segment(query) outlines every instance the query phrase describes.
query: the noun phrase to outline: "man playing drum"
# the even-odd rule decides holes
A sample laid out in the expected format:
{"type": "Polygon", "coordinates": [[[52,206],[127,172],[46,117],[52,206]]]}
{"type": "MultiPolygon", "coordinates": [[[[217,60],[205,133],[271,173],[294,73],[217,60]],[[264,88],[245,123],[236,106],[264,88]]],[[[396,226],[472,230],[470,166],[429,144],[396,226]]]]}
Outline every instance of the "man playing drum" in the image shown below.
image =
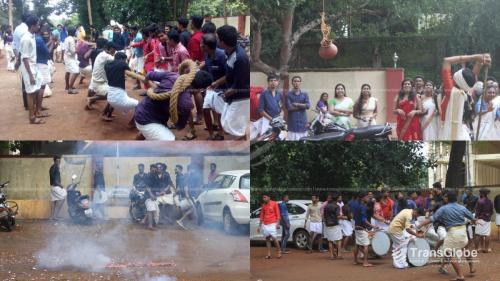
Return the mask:
{"type": "Polygon", "coordinates": [[[410,235],[416,236],[420,238],[424,237],[424,234],[420,232],[416,232],[412,227],[411,221],[415,219],[419,216],[425,215],[425,211],[421,208],[416,209],[404,209],[397,214],[389,225],[388,232],[392,241],[392,247],[393,265],[395,268],[402,269],[409,267],[407,260],[407,250],[408,244],[410,240],[410,235]]]}

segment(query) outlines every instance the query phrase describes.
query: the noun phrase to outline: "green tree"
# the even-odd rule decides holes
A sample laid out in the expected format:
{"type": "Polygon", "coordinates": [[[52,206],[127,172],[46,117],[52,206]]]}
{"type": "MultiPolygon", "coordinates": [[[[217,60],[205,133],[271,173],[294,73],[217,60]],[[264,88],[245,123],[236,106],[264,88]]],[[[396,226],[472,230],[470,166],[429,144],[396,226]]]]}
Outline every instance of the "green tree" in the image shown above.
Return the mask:
{"type": "Polygon", "coordinates": [[[428,168],[434,165],[433,161],[426,158],[422,151],[423,143],[419,142],[335,142],[309,143],[278,142],[274,143],[256,143],[251,146],[251,170],[252,190],[257,196],[264,190],[288,192],[292,191],[297,195],[309,197],[310,192],[332,190],[355,191],[375,188],[381,186],[398,189],[419,188],[427,185],[427,174],[428,168]]]}

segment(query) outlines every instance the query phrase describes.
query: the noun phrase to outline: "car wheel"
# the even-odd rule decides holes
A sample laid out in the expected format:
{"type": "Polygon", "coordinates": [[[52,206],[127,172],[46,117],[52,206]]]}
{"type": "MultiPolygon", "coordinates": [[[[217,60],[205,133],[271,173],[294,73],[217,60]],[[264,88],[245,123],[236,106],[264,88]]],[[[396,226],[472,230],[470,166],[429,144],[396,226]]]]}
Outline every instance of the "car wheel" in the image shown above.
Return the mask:
{"type": "Polygon", "coordinates": [[[199,226],[203,224],[204,220],[202,211],[201,206],[199,203],[196,206],[197,223],[199,226]]]}
{"type": "Polygon", "coordinates": [[[309,236],[308,232],[302,229],[297,231],[296,231],[293,237],[293,240],[296,248],[303,250],[307,249],[309,241],[309,236]]]}
{"type": "Polygon", "coordinates": [[[225,209],[223,215],[223,223],[224,231],[229,234],[231,234],[236,230],[237,226],[237,225],[233,218],[229,209],[225,209]]]}

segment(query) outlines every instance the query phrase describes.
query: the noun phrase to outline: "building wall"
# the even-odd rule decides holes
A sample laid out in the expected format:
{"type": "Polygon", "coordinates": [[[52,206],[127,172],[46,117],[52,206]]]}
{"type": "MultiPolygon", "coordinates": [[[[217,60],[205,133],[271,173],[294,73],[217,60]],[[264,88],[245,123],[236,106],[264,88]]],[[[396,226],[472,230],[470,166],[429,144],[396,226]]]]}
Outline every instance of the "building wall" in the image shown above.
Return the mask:
{"type": "MultiPolygon", "coordinates": [[[[52,158],[0,158],[0,182],[10,181],[9,185],[4,191],[10,200],[16,201],[19,205],[19,218],[30,219],[39,219],[48,218],[50,214],[50,193],[49,170],[53,162],[52,158]]],[[[148,172],[150,164],[159,162],[167,163],[167,169],[174,182],[175,178],[174,168],[176,164],[182,164],[186,172],[187,165],[193,161],[203,165],[203,182],[206,183],[209,170],[209,163],[216,162],[219,171],[249,169],[249,163],[248,156],[215,156],[207,157],[199,156],[194,158],[188,157],[106,157],[102,159],[105,178],[106,187],[123,186],[132,186],[133,175],[138,172],[137,164],[144,163],[148,172]]],[[[79,190],[84,194],[90,194],[93,174],[92,160],[91,156],[66,156],[61,159],[61,170],[62,184],[66,187],[71,181],[71,176],[75,173],[78,177],[82,174],[79,190]]],[[[127,208],[123,207],[124,202],[109,201],[110,205],[114,205],[108,211],[110,217],[122,217],[127,216],[127,208]]],[[[61,212],[62,216],[67,216],[66,203],[61,212]]]]}
{"type": "MultiPolygon", "coordinates": [[[[382,124],[386,122],[387,110],[388,112],[386,97],[386,70],[350,70],[346,71],[317,72],[313,71],[309,72],[296,72],[290,73],[290,78],[297,75],[302,77],[302,89],[308,92],[311,104],[311,109],[315,109],[316,104],[323,92],[327,92],[332,99],[334,95],[334,88],[336,84],[341,83],[346,86],[347,95],[355,102],[359,97],[361,90],[361,86],[366,83],[370,84],[372,89],[372,96],[378,99],[378,110],[377,123],[382,124]]],[[[260,72],[251,72],[251,85],[256,86],[262,86],[267,87],[267,79],[266,75],[260,72]]],[[[308,111],[308,119],[314,118],[314,112],[308,111]]],[[[356,123],[352,117],[352,122],[356,123]]],[[[392,104],[391,100],[388,104],[392,104]]]]}
{"type": "MultiPolygon", "coordinates": [[[[227,18],[228,24],[237,28],[239,27],[239,17],[237,16],[232,16],[234,17],[229,17],[227,18]]],[[[250,16],[246,16],[245,19],[245,36],[249,36],[250,34],[250,16]]],[[[216,18],[212,18],[212,22],[218,27],[223,26],[224,24],[224,18],[222,17],[218,17],[216,18]]]]}

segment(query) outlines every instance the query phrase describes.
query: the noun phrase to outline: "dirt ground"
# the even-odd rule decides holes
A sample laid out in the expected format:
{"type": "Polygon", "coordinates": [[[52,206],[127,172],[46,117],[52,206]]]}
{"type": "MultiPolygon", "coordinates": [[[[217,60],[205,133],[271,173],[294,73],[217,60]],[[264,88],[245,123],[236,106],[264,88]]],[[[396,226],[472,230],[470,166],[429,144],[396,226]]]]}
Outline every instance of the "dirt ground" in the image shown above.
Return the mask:
{"type": "MultiPolygon", "coordinates": [[[[134,113],[130,112],[126,115],[117,110],[113,113],[116,119],[112,122],[106,122],[101,119],[101,114],[106,105],[106,101],[99,101],[95,106],[95,110],[89,111],[85,109],[88,86],[90,82],[87,78],[82,85],[78,85],[78,79],[74,86],[81,92],[75,95],[66,94],[64,77],[65,73],[63,64],[56,63],[56,71],[54,75],[54,84],[50,84],[54,95],[44,99],[44,106],[49,107],[50,117],[45,118],[46,123],[42,125],[29,125],[28,113],[24,108],[20,89],[21,83],[17,73],[7,72],[5,57],[0,60],[0,95],[2,99],[0,103],[0,139],[7,140],[134,140],[138,131],[134,129],[128,129],[127,124],[132,118],[134,113]]],[[[132,90],[135,82],[128,78],[126,85],[128,95],[139,100],[143,98],[139,94],[146,90],[132,90]]],[[[196,141],[205,141],[208,137],[208,132],[203,124],[196,127],[197,136],[196,141]]],[[[181,140],[185,134],[174,130],[177,140],[181,140]]],[[[225,140],[234,140],[235,137],[225,134],[225,140]]]]}
{"type": "MultiPolygon", "coordinates": [[[[260,243],[250,248],[251,258],[250,262],[251,270],[251,280],[270,281],[278,280],[297,281],[313,280],[318,281],[344,280],[361,281],[379,281],[396,280],[400,281],[441,280],[449,280],[457,277],[449,265],[449,273],[445,275],[438,273],[438,265],[434,264],[421,267],[399,270],[392,267],[392,258],[389,254],[380,259],[369,260],[375,267],[365,268],[353,264],[353,253],[343,253],[345,260],[328,260],[328,254],[316,252],[308,254],[304,251],[291,248],[291,252],[280,259],[275,259],[275,251],[272,252],[273,258],[269,260],[264,259],[266,252],[265,246],[260,243]]],[[[500,242],[496,238],[496,233],[492,233],[495,239],[492,243],[493,253],[479,254],[476,265],[477,271],[473,276],[465,274],[466,280],[487,281],[495,281],[500,280],[500,242]]],[[[468,266],[463,263],[462,268],[464,272],[468,272],[468,266]]]]}
{"type": "Polygon", "coordinates": [[[65,223],[40,220],[20,221],[18,227],[10,233],[0,231],[0,280],[150,280],[175,281],[188,280],[192,281],[211,280],[249,280],[249,258],[248,235],[244,234],[228,236],[216,228],[195,228],[191,230],[182,230],[176,226],[162,226],[156,231],[147,230],[138,225],[131,224],[127,221],[118,220],[108,221],[108,223],[89,226],[76,226],[67,221],[65,223]],[[91,272],[81,268],[67,265],[72,263],[82,264],[100,260],[103,255],[109,257],[114,264],[126,264],[133,263],[140,265],[124,268],[105,268],[91,272]],[[53,264],[53,260],[67,264],[61,268],[50,268],[43,263],[53,264]],[[150,262],[168,264],[159,266],[139,266],[150,262]],[[54,248],[54,243],[59,243],[58,247],[54,248]]]}

